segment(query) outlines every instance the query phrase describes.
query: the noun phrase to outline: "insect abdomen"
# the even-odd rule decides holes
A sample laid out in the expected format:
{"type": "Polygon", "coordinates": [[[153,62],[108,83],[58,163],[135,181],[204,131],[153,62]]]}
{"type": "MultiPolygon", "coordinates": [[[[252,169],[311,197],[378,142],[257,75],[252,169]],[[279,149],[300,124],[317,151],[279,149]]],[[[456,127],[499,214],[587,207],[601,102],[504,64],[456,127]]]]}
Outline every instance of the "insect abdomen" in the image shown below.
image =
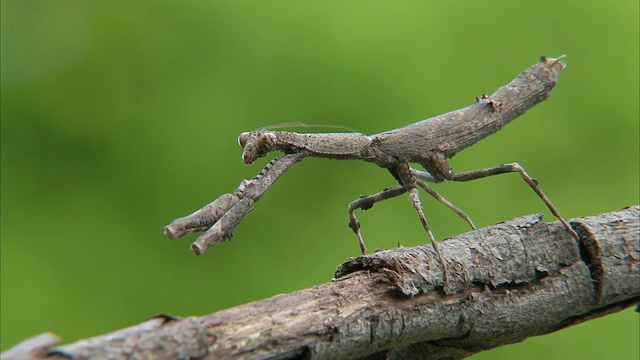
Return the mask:
{"type": "Polygon", "coordinates": [[[276,132],[277,141],[288,144],[293,147],[306,150],[319,156],[326,155],[343,155],[346,157],[358,157],[362,150],[371,143],[371,139],[363,133],[328,133],[304,134],[289,132],[276,132]]]}

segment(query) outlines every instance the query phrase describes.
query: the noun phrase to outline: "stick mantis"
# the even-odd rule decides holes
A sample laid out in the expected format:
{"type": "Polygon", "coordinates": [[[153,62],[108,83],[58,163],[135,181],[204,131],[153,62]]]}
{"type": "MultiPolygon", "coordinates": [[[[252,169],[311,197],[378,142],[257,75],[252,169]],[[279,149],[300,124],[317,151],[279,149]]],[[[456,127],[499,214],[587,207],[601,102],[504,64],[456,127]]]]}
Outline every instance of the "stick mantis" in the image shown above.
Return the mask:
{"type": "Polygon", "coordinates": [[[455,172],[446,160],[457,153],[494,133],[532,107],[548,98],[557,81],[558,74],[564,67],[562,57],[556,58],[541,57],[540,61],[522,73],[510,83],[500,88],[491,96],[484,95],[470,106],[411,124],[407,126],[374,135],[366,135],[362,133],[301,133],[269,130],[264,128],[242,133],[237,139],[243,150],[242,157],[244,164],[249,164],[273,151],[282,151],[284,155],[276,157],[253,180],[243,180],[238,188],[231,194],[225,194],[192,214],[175,220],[165,228],[165,233],[171,240],[196,232],[204,232],[190,247],[197,256],[229,238],[242,219],[252,211],[252,207],[289,168],[306,157],[317,157],[334,159],[363,160],[387,169],[400,184],[368,196],[362,196],[348,205],[349,226],[356,235],[362,254],[367,254],[367,249],[360,231],[360,224],[354,211],[358,209],[366,210],[378,202],[408,193],[411,202],[431,243],[442,268],[445,285],[448,277],[447,266],[424,213],[417,187],[419,187],[454,211],[475,229],[470,217],[437,193],[426,182],[438,183],[446,180],[463,182],[506,173],[519,173],[571,235],[579,237],[544,193],[536,181],[516,162],[483,169],[461,172],[455,172]],[[410,168],[410,163],[420,164],[426,171],[410,168]]]}

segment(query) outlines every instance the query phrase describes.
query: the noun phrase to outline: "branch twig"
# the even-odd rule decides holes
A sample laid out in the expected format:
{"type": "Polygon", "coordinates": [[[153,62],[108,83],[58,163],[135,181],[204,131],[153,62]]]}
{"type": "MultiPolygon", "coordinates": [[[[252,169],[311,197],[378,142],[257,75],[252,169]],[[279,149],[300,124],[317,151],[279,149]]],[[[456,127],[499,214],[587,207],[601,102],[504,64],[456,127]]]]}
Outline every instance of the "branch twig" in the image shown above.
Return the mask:
{"type": "Polygon", "coordinates": [[[59,341],[53,334],[44,334],[26,341],[2,354],[2,359],[32,359],[145,358],[162,359],[281,358],[346,359],[350,358],[401,359],[462,358],[474,353],[554,331],[626,308],[640,300],[640,223],[640,205],[619,211],[571,220],[580,237],[579,243],[568,234],[559,222],[544,223],[539,215],[530,215],[457,236],[441,243],[441,250],[457,277],[449,279],[454,294],[446,295],[441,291],[443,278],[431,246],[399,248],[350,259],[339,266],[333,281],[289,294],[281,295],[199,317],[190,317],[181,320],[160,316],[126,329],[52,349],[59,341]]]}

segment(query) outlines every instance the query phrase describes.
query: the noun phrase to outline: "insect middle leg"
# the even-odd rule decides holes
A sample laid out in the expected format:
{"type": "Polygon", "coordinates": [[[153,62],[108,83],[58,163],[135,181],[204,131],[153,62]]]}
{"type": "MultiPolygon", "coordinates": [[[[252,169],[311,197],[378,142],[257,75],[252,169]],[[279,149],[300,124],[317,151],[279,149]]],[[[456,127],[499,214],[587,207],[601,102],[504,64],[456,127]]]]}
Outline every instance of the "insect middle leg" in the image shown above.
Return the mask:
{"type": "Polygon", "coordinates": [[[354,232],[357,238],[363,255],[367,254],[367,248],[362,238],[360,230],[360,224],[356,216],[354,210],[359,209],[366,210],[371,208],[377,202],[396,197],[403,194],[408,190],[402,185],[385,189],[375,194],[367,196],[362,196],[350,203],[348,209],[350,221],[349,222],[349,226],[354,232]]]}
{"type": "MultiPolygon", "coordinates": [[[[370,209],[375,203],[404,194],[408,189],[401,185],[395,187],[386,189],[378,193],[367,196],[362,196],[358,199],[353,201],[349,204],[348,210],[350,219],[349,226],[354,232],[357,238],[363,255],[367,254],[367,248],[362,238],[360,230],[361,226],[355,214],[355,210],[359,209],[366,210],[370,209]]],[[[473,222],[467,214],[458,208],[419,178],[416,179],[417,184],[425,190],[430,195],[443,204],[448,207],[462,218],[474,229],[476,228],[473,222]]],[[[421,173],[428,174],[411,168],[412,174],[421,173]]]]}
{"type": "Polygon", "coordinates": [[[391,170],[392,174],[396,177],[401,184],[409,193],[409,198],[420,219],[439,261],[442,267],[444,284],[446,289],[448,282],[447,265],[440,251],[439,246],[432,232],[429,224],[424,213],[418,190],[416,186],[417,180],[412,173],[412,170],[407,163],[400,163],[397,167],[391,170]]]}
{"type": "MultiPolygon", "coordinates": [[[[354,232],[357,238],[363,255],[367,254],[367,248],[362,238],[360,230],[361,226],[355,214],[355,210],[359,209],[366,210],[370,209],[376,203],[388,199],[396,197],[408,191],[406,187],[402,185],[386,189],[378,193],[367,196],[362,196],[358,199],[350,203],[348,209],[350,221],[349,226],[354,232]]],[[[415,179],[416,183],[430,195],[453,211],[463,219],[475,230],[476,226],[468,215],[445,198],[428,185],[424,181],[439,182],[428,173],[411,168],[411,173],[415,179]]]]}
{"type": "Polygon", "coordinates": [[[463,211],[457,207],[437,192],[424,181],[437,182],[431,175],[427,173],[422,171],[416,170],[412,168],[411,171],[412,174],[416,179],[417,184],[425,190],[429,194],[437,200],[446,206],[467,222],[473,230],[477,229],[475,225],[469,216],[463,211]]]}
{"type": "Polygon", "coordinates": [[[560,213],[539,186],[538,181],[531,177],[520,164],[516,163],[505,164],[489,168],[468,171],[456,173],[446,161],[443,155],[439,154],[433,157],[434,163],[444,176],[448,180],[463,182],[506,173],[511,173],[518,172],[527,184],[531,187],[552,213],[565,227],[568,231],[575,239],[579,239],[578,235],[560,213]]]}

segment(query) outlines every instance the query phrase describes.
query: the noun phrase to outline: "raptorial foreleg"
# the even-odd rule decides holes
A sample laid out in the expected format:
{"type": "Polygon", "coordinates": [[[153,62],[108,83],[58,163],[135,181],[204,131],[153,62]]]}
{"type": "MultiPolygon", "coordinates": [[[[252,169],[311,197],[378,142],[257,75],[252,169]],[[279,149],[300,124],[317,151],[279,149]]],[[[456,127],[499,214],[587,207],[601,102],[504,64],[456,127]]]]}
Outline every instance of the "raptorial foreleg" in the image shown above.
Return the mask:
{"type": "Polygon", "coordinates": [[[252,205],[264,195],[281,175],[297,162],[301,160],[309,154],[304,151],[279,156],[271,161],[256,177],[250,180],[243,180],[237,189],[232,194],[225,194],[199,210],[185,217],[177,219],[165,227],[165,233],[169,238],[174,239],[196,232],[204,232],[191,246],[191,250],[198,256],[213,246],[229,239],[240,222],[253,210],[252,205]]]}

